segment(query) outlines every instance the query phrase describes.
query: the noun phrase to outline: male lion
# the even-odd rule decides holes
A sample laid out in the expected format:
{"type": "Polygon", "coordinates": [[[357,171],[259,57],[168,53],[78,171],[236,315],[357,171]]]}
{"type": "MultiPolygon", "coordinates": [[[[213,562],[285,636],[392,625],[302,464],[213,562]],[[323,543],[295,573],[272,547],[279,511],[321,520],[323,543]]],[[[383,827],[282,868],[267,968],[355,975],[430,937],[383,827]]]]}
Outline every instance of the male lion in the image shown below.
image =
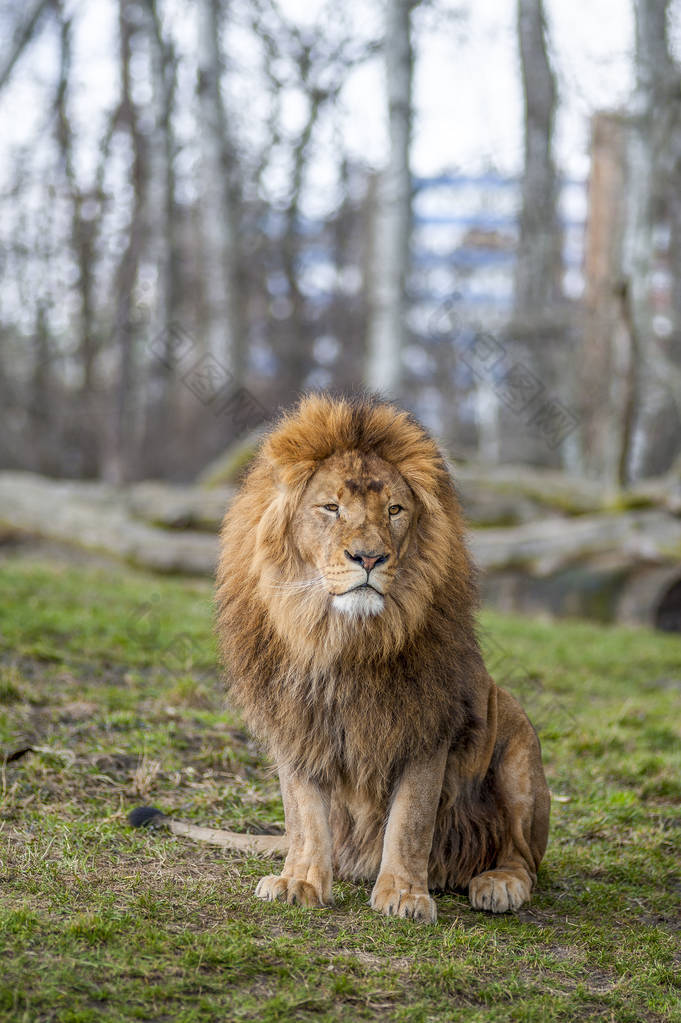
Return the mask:
{"type": "MultiPolygon", "coordinates": [[[[306,398],[271,431],[223,524],[217,595],[219,639],[232,697],[277,763],[285,811],[287,855],[281,875],[262,877],[255,892],[261,898],[318,907],[331,904],[333,872],[346,879],[375,879],[370,905],[384,914],[435,922],[437,910],[428,890],[466,887],[473,907],[496,912],[515,910],[529,898],[547,842],[549,798],[536,734],[517,701],[493,682],[483,664],[473,625],[476,591],[453,483],[436,443],[409,414],[379,399],[339,399],[317,395],[306,398]]],[[[278,848],[283,840],[209,833],[182,824],[174,830],[241,848],[278,848]]]]}

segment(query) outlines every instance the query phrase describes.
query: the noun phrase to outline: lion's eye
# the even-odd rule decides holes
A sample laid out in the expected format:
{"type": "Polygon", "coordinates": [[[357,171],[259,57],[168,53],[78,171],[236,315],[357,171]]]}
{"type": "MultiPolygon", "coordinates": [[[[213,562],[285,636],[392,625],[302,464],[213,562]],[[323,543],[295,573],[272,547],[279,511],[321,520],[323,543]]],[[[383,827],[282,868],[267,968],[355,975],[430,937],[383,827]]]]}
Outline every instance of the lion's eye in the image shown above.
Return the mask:
{"type": "Polygon", "coordinates": [[[339,509],[338,505],[334,503],[328,503],[323,506],[325,510],[333,513],[337,513],[339,509]]]}
{"type": "Polygon", "coordinates": [[[388,510],[391,517],[398,515],[403,509],[399,504],[395,504],[390,506],[388,510]]]}

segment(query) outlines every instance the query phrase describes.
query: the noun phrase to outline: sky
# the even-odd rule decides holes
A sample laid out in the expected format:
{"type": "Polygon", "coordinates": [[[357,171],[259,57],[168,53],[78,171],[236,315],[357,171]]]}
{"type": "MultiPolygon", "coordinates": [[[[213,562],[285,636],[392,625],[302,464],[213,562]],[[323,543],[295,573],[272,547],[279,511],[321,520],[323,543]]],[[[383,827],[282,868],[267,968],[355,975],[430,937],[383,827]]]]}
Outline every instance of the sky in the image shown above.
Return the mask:
{"type": "MultiPolygon", "coordinates": [[[[416,175],[432,175],[453,167],[473,173],[491,166],[508,173],[517,173],[522,165],[522,101],[515,31],[516,0],[473,0],[464,18],[443,22],[426,9],[415,13],[415,40],[418,54],[414,84],[415,113],[412,164],[416,175]]],[[[562,109],[556,129],[557,159],[569,176],[584,177],[588,171],[588,117],[596,110],[616,107],[626,102],[632,90],[633,17],[630,0],[546,0],[552,62],[558,77],[562,109]]],[[[344,133],[349,147],[380,166],[387,138],[381,120],[384,97],[381,63],[377,60],[353,75],[342,96],[345,108],[344,133]]],[[[285,8],[303,19],[315,5],[307,0],[286,0],[285,8]]],[[[463,5],[450,0],[442,5],[454,12],[463,5]]]]}
{"type": "MultiPolygon", "coordinates": [[[[412,168],[416,177],[429,177],[453,170],[472,176],[490,169],[510,176],[521,173],[523,149],[522,100],[515,28],[516,0],[426,0],[414,10],[415,69],[412,168]]],[[[633,0],[546,0],[551,60],[557,76],[561,105],[554,138],[558,166],[566,177],[584,183],[588,174],[589,117],[596,111],[624,106],[632,96],[633,0]]],[[[10,201],[3,204],[0,245],[24,228],[18,223],[30,202],[36,231],[41,235],[45,204],[43,180],[54,180],[54,120],[51,108],[58,74],[57,32],[45,29],[24,53],[7,88],[0,95],[0,196],[9,196],[16,172],[31,173],[34,187],[20,207],[10,201]],[[20,145],[30,150],[30,160],[10,159],[20,145]]],[[[336,107],[324,115],[316,127],[301,209],[310,218],[325,218],[343,199],[339,176],[339,147],[355,162],[379,169],[387,152],[384,71],[379,54],[348,75],[336,107]]],[[[78,143],[76,161],[82,188],[92,184],[105,120],[116,101],[120,81],[116,49],[117,13],[115,0],[63,0],[74,23],[71,120],[78,143]]],[[[245,152],[267,148],[268,91],[263,87],[262,49],[249,28],[250,0],[230,0],[233,18],[222,45],[227,55],[226,97],[232,128],[245,152]]],[[[328,30],[332,21],[348,22],[354,39],[381,37],[381,0],[277,0],[287,15],[312,33],[328,30]]],[[[196,67],[191,59],[180,64],[179,103],[175,126],[179,142],[177,162],[178,199],[190,202],[197,199],[199,154],[195,137],[196,67]]],[[[128,210],[124,187],[126,152],[115,145],[105,184],[115,197],[107,227],[107,252],[122,243],[128,210]]],[[[160,6],[183,53],[196,53],[196,5],[185,0],[162,0],[160,6]]],[[[268,203],[285,203],[290,185],[290,147],[272,152],[263,181],[268,203]]],[[[284,128],[295,134],[305,114],[305,98],[288,88],[281,105],[284,128]]],[[[579,187],[570,190],[566,216],[579,224],[585,217],[586,190],[579,187]]],[[[134,96],[142,106],[150,100],[148,75],[133,62],[134,96]]],[[[5,280],[2,301],[21,311],[24,303],[5,280]]],[[[0,26],[14,7],[16,0],[0,0],[0,26]]],[[[679,15],[681,0],[676,0],[675,35],[680,36],[679,15]]],[[[55,275],[70,270],[54,261],[55,275]]],[[[578,293],[582,281],[576,277],[573,292],[578,293]]],[[[66,303],[60,313],[69,318],[66,303]]]]}
{"type": "MultiPolygon", "coordinates": [[[[415,110],[412,159],[414,174],[425,177],[454,169],[473,174],[490,168],[512,175],[522,168],[522,104],[515,30],[515,0],[438,0],[439,15],[428,4],[416,9],[414,18],[417,55],[414,83],[415,110]]],[[[558,79],[561,103],[555,142],[558,164],[567,176],[584,179],[588,172],[589,116],[596,110],[624,105],[632,92],[633,17],[631,0],[546,0],[552,60],[558,79]]],[[[335,116],[320,122],[315,145],[315,167],[308,198],[309,213],[324,212],[338,168],[335,154],[339,133],[349,154],[380,168],[386,149],[385,100],[382,65],[378,56],[351,74],[342,92],[335,116]]],[[[74,115],[83,138],[100,136],[101,113],[112,105],[118,87],[115,54],[116,16],[113,0],[66,0],[67,10],[76,14],[75,59],[78,87],[74,115]]],[[[17,144],[30,142],[47,113],[39,95],[55,80],[57,68],[54,33],[45,33],[25,54],[15,77],[0,99],[0,188],[7,154],[17,144]]],[[[237,29],[232,38],[230,90],[236,119],[240,132],[262,137],[265,109],[253,86],[259,74],[257,47],[250,45],[245,33],[237,29]]],[[[357,0],[348,0],[344,12],[360,36],[379,32],[380,7],[357,0]]],[[[323,0],[280,0],[282,8],[302,25],[324,28],[323,0]]],[[[166,0],[177,35],[191,48],[195,7],[180,0],[166,0]]],[[[300,122],[303,100],[292,91],[283,104],[284,123],[293,128],[300,122]]],[[[268,181],[274,193],[287,176],[274,160],[268,181]]],[[[95,148],[84,144],[79,155],[86,173],[95,162],[95,148]]],[[[180,136],[187,117],[187,110],[180,114],[180,136]]],[[[194,81],[188,76],[185,83],[190,94],[194,81]]]]}

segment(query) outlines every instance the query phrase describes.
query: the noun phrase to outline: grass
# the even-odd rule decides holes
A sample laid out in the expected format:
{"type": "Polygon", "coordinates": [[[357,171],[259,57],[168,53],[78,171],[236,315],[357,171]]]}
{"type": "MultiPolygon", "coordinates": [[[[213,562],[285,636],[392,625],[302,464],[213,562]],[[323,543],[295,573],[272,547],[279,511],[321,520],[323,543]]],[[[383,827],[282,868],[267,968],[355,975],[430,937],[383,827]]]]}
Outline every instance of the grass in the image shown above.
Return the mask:
{"type": "Polygon", "coordinates": [[[681,1021],[681,642],[678,637],[578,623],[551,624],[484,613],[481,634],[495,676],[518,694],[539,727],[553,800],[551,839],[532,904],[517,914],[495,917],[473,911],[463,896],[440,896],[437,927],[377,917],[368,907],[369,886],[335,885],[336,908],[317,911],[261,903],[252,896],[256,881],[273,864],[154,833],[137,833],[126,826],[127,809],[146,800],[197,822],[245,829],[283,821],[276,780],[235,716],[225,709],[215,668],[210,584],[154,577],[114,567],[73,566],[24,558],[0,563],[0,751],[8,753],[30,743],[37,751],[2,766],[0,789],[0,1020],[71,1023],[96,1021],[353,1020],[681,1021]]]}

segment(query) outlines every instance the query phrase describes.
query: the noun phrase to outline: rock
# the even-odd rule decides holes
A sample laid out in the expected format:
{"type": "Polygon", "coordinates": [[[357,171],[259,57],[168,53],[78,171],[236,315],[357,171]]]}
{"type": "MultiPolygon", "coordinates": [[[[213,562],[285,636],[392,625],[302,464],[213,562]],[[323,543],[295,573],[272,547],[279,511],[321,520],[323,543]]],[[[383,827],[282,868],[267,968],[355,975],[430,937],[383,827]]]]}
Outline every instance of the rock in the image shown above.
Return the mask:
{"type": "Polygon", "coordinates": [[[230,445],[224,453],[219,456],[204,468],[197,478],[197,482],[204,487],[214,487],[237,484],[240,480],[256,454],[265,432],[265,427],[258,427],[230,445]]]}
{"type": "Polygon", "coordinates": [[[675,472],[671,472],[665,476],[643,481],[634,485],[624,496],[628,502],[636,501],[641,506],[646,505],[655,505],[665,508],[674,515],[681,516],[681,480],[675,472]]]}
{"type": "Polygon", "coordinates": [[[540,577],[506,570],[483,577],[482,586],[482,598],[484,603],[501,611],[553,617],[574,617],[601,622],[611,622],[617,618],[617,607],[619,596],[631,571],[631,566],[623,565],[608,567],[593,566],[587,563],[563,568],[549,575],[540,577]]]}
{"type": "Polygon", "coordinates": [[[227,507],[235,492],[235,487],[218,487],[211,489],[203,489],[192,485],[182,486],[153,481],[134,484],[127,489],[128,507],[134,517],[165,528],[204,531],[214,533],[218,532],[227,507]]]}
{"type": "Polygon", "coordinates": [[[486,571],[508,568],[520,568],[533,575],[549,575],[566,563],[582,561],[596,555],[617,551],[632,561],[657,561],[662,563],[681,559],[681,521],[657,509],[642,511],[565,519],[554,517],[509,528],[472,531],[471,544],[473,555],[478,565],[486,571]]]}
{"type": "MultiPolygon", "coordinates": [[[[483,595],[488,602],[503,609],[585,617],[601,621],[641,622],[681,630],[681,520],[658,506],[633,510],[528,519],[515,526],[471,529],[469,543],[482,573],[483,595]]],[[[105,483],[52,480],[28,473],[0,472],[0,542],[23,536],[71,545],[73,551],[99,552],[154,571],[207,575],[214,573],[218,550],[217,531],[226,506],[234,493],[233,486],[211,489],[151,482],[118,489],[105,483]]],[[[538,504],[534,498],[522,498],[520,503],[488,505],[488,492],[480,488],[468,474],[469,512],[476,507],[493,515],[495,507],[505,508],[507,514],[535,516],[538,504]]]]}
{"type": "Polygon", "coordinates": [[[487,465],[452,462],[452,471],[458,489],[465,498],[466,492],[477,493],[483,492],[499,497],[512,497],[535,502],[545,514],[547,508],[569,515],[577,515],[604,510],[614,496],[606,492],[601,483],[572,476],[560,471],[535,468],[527,465],[487,465]]]}
{"type": "Polygon", "coordinates": [[[18,532],[69,543],[79,547],[108,554],[128,561],[132,564],[162,572],[174,572],[192,574],[213,574],[217,557],[217,537],[190,531],[174,533],[133,520],[128,512],[126,491],[101,483],[50,480],[30,473],[0,472],[0,526],[18,532]]]}
{"type": "Polygon", "coordinates": [[[644,624],[670,631],[681,632],[681,563],[673,566],[665,565],[636,565],[632,567],[619,594],[614,616],[617,621],[628,624],[644,624]]]}
{"type": "Polygon", "coordinates": [[[538,502],[522,496],[498,493],[472,482],[468,482],[457,489],[467,524],[470,528],[481,527],[502,527],[515,525],[537,520],[545,515],[545,511],[538,502]]]}
{"type": "Polygon", "coordinates": [[[635,564],[620,562],[612,565],[587,563],[566,567],[548,576],[538,577],[518,572],[504,571],[483,577],[482,590],[483,602],[501,611],[555,617],[575,617],[602,623],[613,622],[631,625],[639,625],[681,632],[681,565],[635,564]]]}

